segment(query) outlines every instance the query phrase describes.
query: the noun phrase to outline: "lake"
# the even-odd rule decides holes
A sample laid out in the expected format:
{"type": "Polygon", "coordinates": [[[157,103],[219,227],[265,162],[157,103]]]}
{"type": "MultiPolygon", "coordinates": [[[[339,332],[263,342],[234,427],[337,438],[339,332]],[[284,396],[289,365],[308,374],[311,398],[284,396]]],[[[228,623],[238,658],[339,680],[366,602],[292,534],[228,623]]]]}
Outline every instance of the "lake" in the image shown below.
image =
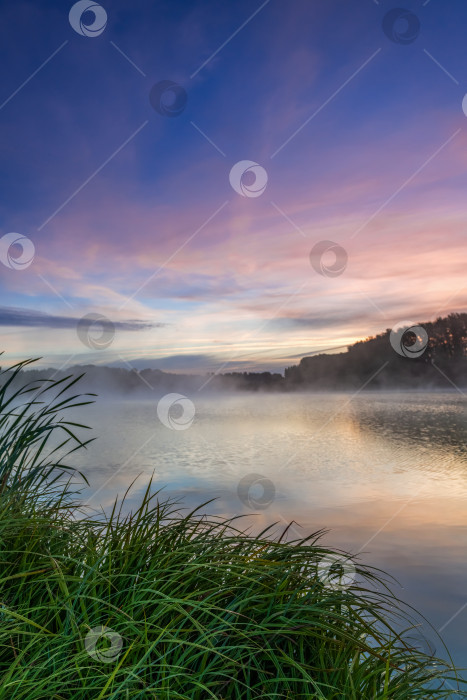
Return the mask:
{"type": "MultiPolygon", "coordinates": [[[[82,413],[98,439],[76,460],[91,483],[84,495],[91,505],[108,508],[117,494],[122,495],[134,478],[138,477],[127,504],[136,503],[153,471],[155,484],[167,496],[181,498],[189,508],[212,498],[218,499],[204,510],[213,514],[245,514],[255,530],[276,522],[278,531],[292,521],[296,522],[289,534],[297,538],[326,527],[325,544],[359,554],[362,562],[383,569],[397,578],[396,594],[415,607],[440,631],[458,666],[467,667],[467,440],[467,399],[456,393],[386,393],[334,394],[240,394],[225,396],[191,396],[196,412],[186,429],[170,429],[157,416],[158,401],[102,399],[82,413]]],[[[442,646],[426,626],[422,634],[441,657],[445,655],[442,646]]]]}

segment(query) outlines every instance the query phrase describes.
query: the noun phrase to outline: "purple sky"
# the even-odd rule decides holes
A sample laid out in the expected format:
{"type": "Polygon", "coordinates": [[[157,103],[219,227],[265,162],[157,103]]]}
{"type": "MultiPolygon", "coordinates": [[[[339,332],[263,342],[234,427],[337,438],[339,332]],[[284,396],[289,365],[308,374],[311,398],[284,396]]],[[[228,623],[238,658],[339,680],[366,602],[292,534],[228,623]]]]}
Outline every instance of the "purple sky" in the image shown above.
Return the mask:
{"type": "MultiPolygon", "coordinates": [[[[385,0],[306,0],[157,2],[104,2],[107,24],[93,36],[80,35],[68,21],[73,2],[9,0],[2,9],[0,52],[4,71],[0,96],[3,177],[0,207],[0,323],[6,363],[41,354],[45,366],[94,362],[158,367],[183,371],[285,368],[309,352],[341,347],[406,320],[423,321],[467,306],[465,271],[467,164],[467,125],[465,32],[467,5],[461,0],[407,2],[395,22],[388,14],[395,6],[385,0]],[[180,114],[173,117],[158,113],[148,99],[152,88],[164,80],[182,86],[180,114]],[[228,177],[233,166],[244,159],[258,164],[256,188],[267,175],[265,191],[255,192],[254,175],[246,173],[236,186],[250,197],[236,192],[228,177]],[[338,275],[326,274],[336,259],[331,250],[312,266],[309,252],[322,240],[336,244],[338,275]],[[77,322],[91,314],[104,316],[104,342],[99,342],[100,325],[89,325],[87,339],[77,333],[77,322]]],[[[95,17],[90,11],[80,16],[73,14],[84,33],[95,17]]],[[[170,91],[163,94],[161,113],[170,109],[170,91]]]]}

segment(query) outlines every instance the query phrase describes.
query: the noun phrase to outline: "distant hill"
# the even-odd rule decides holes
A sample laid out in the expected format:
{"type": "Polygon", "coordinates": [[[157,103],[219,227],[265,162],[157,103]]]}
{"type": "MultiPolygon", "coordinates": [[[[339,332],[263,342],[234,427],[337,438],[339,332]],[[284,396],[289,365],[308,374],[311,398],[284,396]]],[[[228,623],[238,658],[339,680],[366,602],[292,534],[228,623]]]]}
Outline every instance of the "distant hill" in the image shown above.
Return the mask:
{"type": "Polygon", "coordinates": [[[240,372],[198,375],[187,375],[164,372],[157,369],[128,370],[123,368],[91,365],[71,367],[60,371],[51,369],[27,370],[28,378],[32,380],[53,376],[57,378],[71,374],[86,373],[81,385],[83,390],[91,391],[101,395],[120,393],[126,397],[174,392],[182,393],[244,391],[348,390],[369,389],[450,389],[467,387],[467,313],[454,313],[433,322],[419,322],[413,331],[389,330],[349,346],[346,352],[334,354],[321,354],[303,358],[298,365],[285,369],[285,376],[275,373],[240,372]]]}
{"type": "Polygon", "coordinates": [[[280,374],[273,374],[269,372],[255,373],[250,372],[217,374],[213,373],[203,375],[185,374],[163,372],[157,369],[145,369],[141,370],[91,365],[78,365],[58,371],[51,368],[26,370],[25,374],[30,381],[52,377],[56,379],[69,375],[85,374],[79,385],[82,391],[89,391],[103,396],[117,393],[122,394],[126,397],[137,397],[141,395],[155,394],[159,395],[171,392],[178,392],[186,394],[195,393],[201,390],[205,393],[212,392],[225,392],[260,389],[265,390],[276,390],[285,389],[284,377],[280,374]]]}

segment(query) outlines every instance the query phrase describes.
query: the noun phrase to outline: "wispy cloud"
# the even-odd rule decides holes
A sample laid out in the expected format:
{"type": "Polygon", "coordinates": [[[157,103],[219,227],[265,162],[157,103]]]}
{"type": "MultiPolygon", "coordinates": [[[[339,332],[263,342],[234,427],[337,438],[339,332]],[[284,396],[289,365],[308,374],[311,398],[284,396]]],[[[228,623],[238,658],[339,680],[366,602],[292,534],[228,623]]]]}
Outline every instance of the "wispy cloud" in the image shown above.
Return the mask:
{"type": "MultiPolygon", "coordinates": [[[[71,316],[59,316],[28,309],[9,307],[0,307],[0,326],[15,327],[43,328],[56,329],[66,329],[75,328],[80,318],[71,316]]],[[[162,327],[166,324],[158,323],[151,323],[146,321],[129,319],[124,321],[111,321],[115,329],[129,331],[139,331],[157,327],[162,327]]]]}

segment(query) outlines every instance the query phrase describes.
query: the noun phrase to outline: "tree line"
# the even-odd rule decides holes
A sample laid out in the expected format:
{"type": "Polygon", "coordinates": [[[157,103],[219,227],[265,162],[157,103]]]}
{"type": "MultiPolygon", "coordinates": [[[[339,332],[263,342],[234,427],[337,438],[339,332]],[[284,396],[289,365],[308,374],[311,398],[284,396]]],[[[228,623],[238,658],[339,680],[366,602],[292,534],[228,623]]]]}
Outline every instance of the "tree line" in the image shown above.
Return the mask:
{"type": "Polygon", "coordinates": [[[284,375],[268,372],[233,372],[202,375],[169,373],[151,369],[133,370],[116,367],[90,365],[73,367],[59,372],[51,369],[31,369],[26,371],[31,381],[52,376],[59,377],[68,374],[84,373],[83,388],[101,394],[123,393],[129,395],[175,392],[185,393],[196,392],[205,385],[202,392],[326,390],[388,389],[445,389],[467,387],[467,313],[452,313],[433,322],[421,322],[416,326],[421,330],[405,333],[401,354],[395,348],[393,329],[387,329],[382,333],[350,345],[345,352],[320,354],[302,358],[298,365],[286,368],[284,375]],[[421,350],[416,357],[411,352],[411,346],[421,350]]]}

